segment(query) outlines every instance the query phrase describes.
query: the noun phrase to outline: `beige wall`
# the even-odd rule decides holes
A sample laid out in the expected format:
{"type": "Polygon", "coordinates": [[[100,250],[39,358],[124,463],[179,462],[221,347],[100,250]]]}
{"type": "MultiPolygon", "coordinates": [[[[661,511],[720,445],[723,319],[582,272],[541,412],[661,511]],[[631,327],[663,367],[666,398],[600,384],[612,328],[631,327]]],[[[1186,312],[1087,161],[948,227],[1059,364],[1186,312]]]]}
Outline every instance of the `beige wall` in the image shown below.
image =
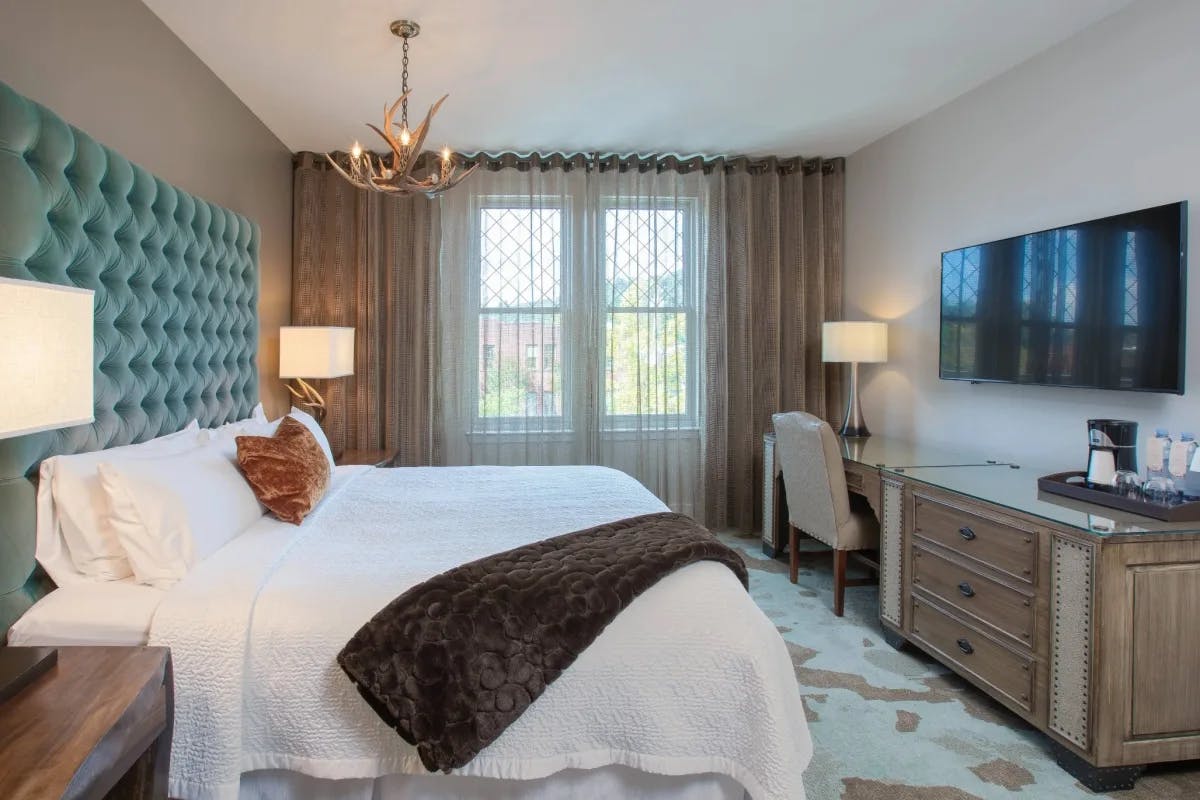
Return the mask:
{"type": "Polygon", "coordinates": [[[5,0],[0,6],[0,78],[18,91],[56,111],[63,118],[169,182],[189,192],[242,213],[257,222],[262,228],[260,314],[260,387],[268,411],[286,411],[285,393],[277,378],[278,327],[290,320],[292,179],[289,151],[256,117],[150,10],[137,0],[5,0]]]}
{"type": "Polygon", "coordinates": [[[1189,290],[1188,395],[1180,396],[946,382],[938,380],[939,258],[943,250],[1169,202],[1190,199],[1192,242],[1189,262],[1195,269],[1200,223],[1200,3],[1194,0],[1142,0],[996,79],[854,154],[848,161],[846,208],[846,306],[849,318],[892,319],[890,363],[863,367],[865,412],[873,432],[936,442],[967,442],[1000,456],[1032,465],[1082,469],[1085,456],[1085,419],[1102,416],[1137,419],[1143,435],[1156,425],[1200,433],[1200,278],[1192,276],[1189,290]]]}

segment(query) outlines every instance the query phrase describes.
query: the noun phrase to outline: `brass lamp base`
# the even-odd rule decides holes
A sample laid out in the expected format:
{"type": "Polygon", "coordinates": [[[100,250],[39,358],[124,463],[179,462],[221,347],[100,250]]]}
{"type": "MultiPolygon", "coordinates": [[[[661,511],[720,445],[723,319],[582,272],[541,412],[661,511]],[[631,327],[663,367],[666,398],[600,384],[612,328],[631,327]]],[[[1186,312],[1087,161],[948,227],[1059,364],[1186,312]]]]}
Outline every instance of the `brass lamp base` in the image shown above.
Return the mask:
{"type": "Polygon", "coordinates": [[[285,385],[295,401],[297,405],[301,407],[314,417],[318,424],[322,424],[327,412],[325,400],[319,392],[310,384],[300,378],[295,378],[300,388],[298,389],[289,383],[285,385]]]}

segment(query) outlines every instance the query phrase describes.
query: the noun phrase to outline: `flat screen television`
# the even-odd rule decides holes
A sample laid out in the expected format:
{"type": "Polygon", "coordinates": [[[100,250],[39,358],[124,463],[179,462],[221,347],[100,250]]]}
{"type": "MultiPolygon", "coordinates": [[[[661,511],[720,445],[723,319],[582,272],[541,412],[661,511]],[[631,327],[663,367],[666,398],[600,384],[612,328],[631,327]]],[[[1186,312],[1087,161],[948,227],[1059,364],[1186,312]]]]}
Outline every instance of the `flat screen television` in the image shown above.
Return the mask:
{"type": "Polygon", "coordinates": [[[941,259],[940,378],[951,380],[1063,386],[1182,394],[1184,390],[1186,247],[1187,202],[1180,202],[944,252],[941,259]]]}

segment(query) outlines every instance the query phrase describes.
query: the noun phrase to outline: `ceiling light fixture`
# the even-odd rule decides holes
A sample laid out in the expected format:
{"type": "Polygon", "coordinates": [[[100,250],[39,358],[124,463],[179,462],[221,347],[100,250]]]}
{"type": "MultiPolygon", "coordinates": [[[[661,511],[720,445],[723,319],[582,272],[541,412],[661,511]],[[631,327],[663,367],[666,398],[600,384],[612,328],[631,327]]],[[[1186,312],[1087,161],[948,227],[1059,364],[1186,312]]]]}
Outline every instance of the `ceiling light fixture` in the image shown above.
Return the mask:
{"type": "Polygon", "coordinates": [[[408,195],[423,194],[431,198],[455,186],[473,172],[478,164],[459,173],[453,153],[446,147],[442,148],[436,170],[430,170],[426,177],[418,179],[412,175],[429,129],[430,122],[448,96],[444,96],[431,106],[424,120],[412,131],[408,125],[408,100],[410,93],[408,82],[409,41],[419,35],[420,27],[414,20],[395,20],[390,25],[391,32],[403,40],[402,95],[396,102],[384,108],[384,123],[382,128],[366,123],[386,141],[392,152],[389,166],[385,160],[388,156],[380,156],[364,150],[356,140],[349,154],[349,170],[344,169],[330,153],[325,154],[328,161],[347,181],[360,188],[392,195],[408,195]],[[397,108],[401,108],[401,118],[398,126],[394,119],[397,108]]]}

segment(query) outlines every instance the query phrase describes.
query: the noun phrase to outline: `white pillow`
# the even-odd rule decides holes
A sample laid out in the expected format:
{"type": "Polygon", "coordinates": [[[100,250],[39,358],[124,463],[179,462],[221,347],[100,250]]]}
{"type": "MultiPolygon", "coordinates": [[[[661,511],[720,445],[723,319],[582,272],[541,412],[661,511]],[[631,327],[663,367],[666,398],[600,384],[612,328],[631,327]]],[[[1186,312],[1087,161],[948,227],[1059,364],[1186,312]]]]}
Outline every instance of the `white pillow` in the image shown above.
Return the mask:
{"type": "Polygon", "coordinates": [[[208,557],[263,516],[265,512],[241,473],[219,445],[208,445],[181,454],[152,459],[99,464],[100,481],[110,502],[112,522],[137,582],[165,589],[184,577],[191,567],[208,557]]]}
{"type": "Polygon", "coordinates": [[[269,437],[273,436],[281,420],[272,421],[256,420],[251,419],[235,423],[231,423],[216,429],[201,431],[200,435],[202,443],[218,447],[231,460],[236,461],[237,452],[236,443],[236,437],[244,435],[269,437]]]}
{"type": "Polygon", "coordinates": [[[97,465],[102,461],[139,460],[192,449],[198,445],[199,424],[194,420],[182,431],[142,443],[86,453],[53,457],[44,460],[40,466],[37,507],[38,511],[36,557],[51,578],[59,586],[88,579],[117,580],[129,576],[131,572],[115,533],[107,522],[108,506],[97,475],[97,465]]]}
{"type": "Polygon", "coordinates": [[[217,427],[203,429],[200,433],[202,442],[210,441],[214,438],[233,435],[239,435],[242,428],[250,427],[251,428],[268,422],[262,402],[254,407],[250,416],[243,419],[227,423],[217,427]]]}
{"type": "Polygon", "coordinates": [[[136,646],[146,645],[155,612],[164,595],[164,591],[126,581],[86,581],[75,585],[57,588],[39,600],[15,622],[8,632],[8,645],[15,646],[117,645],[136,646]]]}
{"type": "Polygon", "coordinates": [[[334,457],[327,437],[321,426],[314,417],[296,407],[292,407],[288,415],[296,419],[305,425],[317,440],[329,461],[331,470],[336,466],[334,457]]]}

